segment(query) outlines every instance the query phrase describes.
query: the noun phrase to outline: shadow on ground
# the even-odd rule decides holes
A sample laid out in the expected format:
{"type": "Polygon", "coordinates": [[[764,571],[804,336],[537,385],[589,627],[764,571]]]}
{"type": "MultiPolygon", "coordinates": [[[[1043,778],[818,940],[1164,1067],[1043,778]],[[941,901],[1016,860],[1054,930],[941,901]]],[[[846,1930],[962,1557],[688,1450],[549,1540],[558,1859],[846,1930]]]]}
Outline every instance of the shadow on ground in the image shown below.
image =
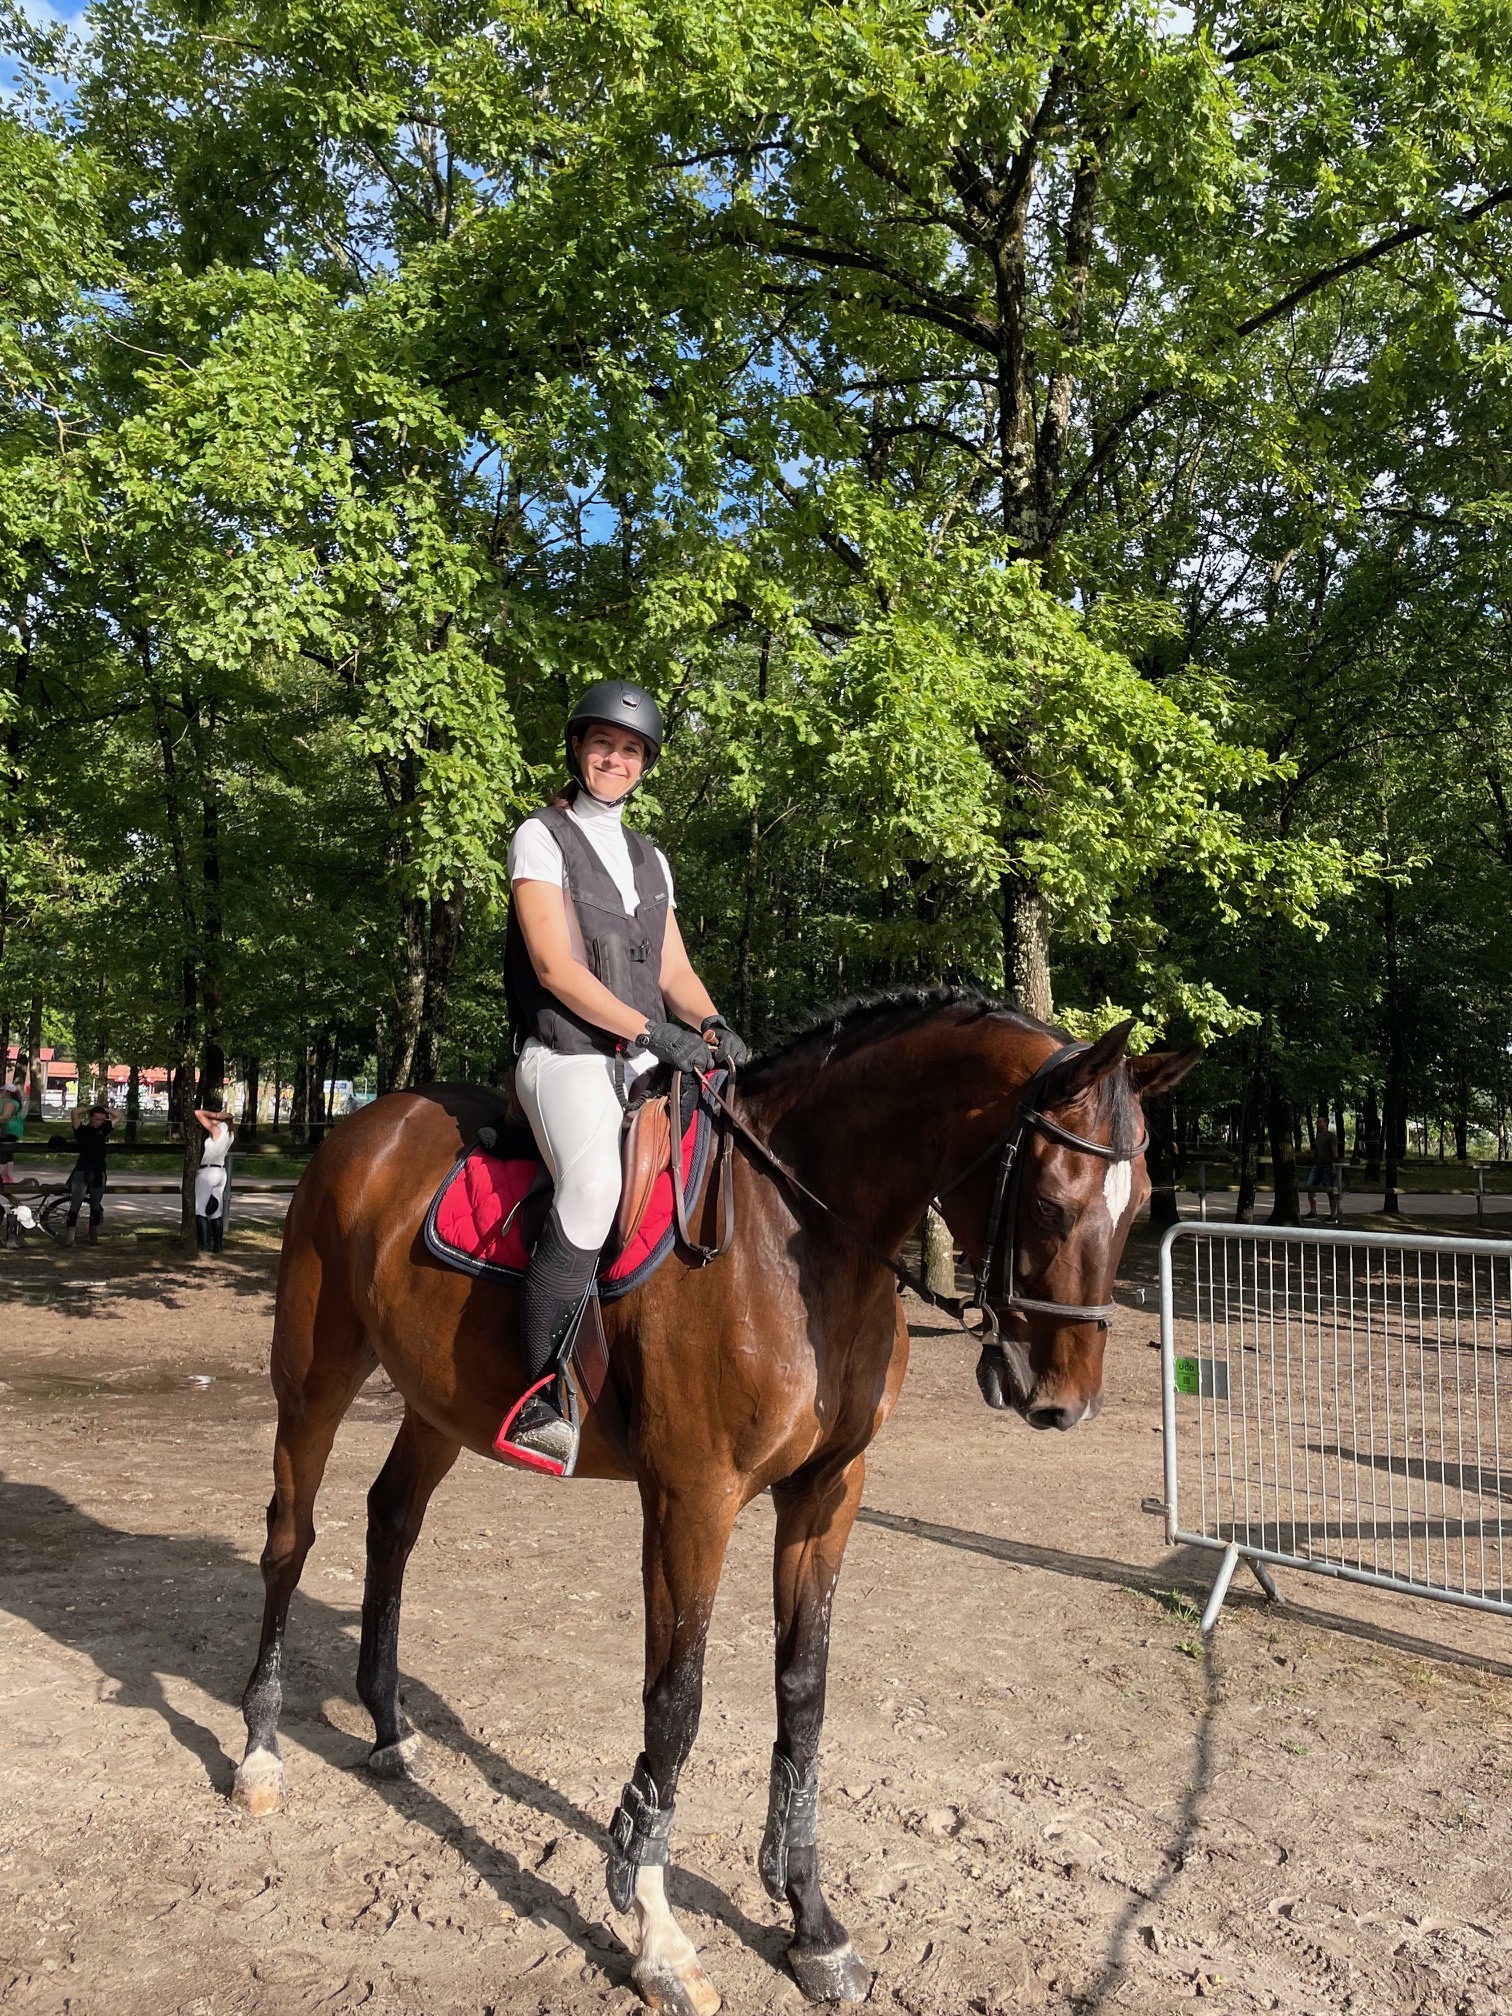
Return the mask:
{"type": "MultiPolygon", "coordinates": [[[[255,1646],[260,1590],[255,1570],[227,1544],[203,1536],[132,1532],[94,1520],[51,1487],[0,1477],[0,1565],[6,1610],[99,1667],[101,1706],[152,1711],[203,1769],[214,1790],[229,1796],[236,1764],[214,1733],[168,1701],[161,1675],[178,1676],[236,1708],[255,1646]],[[170,1591],[197,1588],[245,1598],[244,1627],[233,1641],[218,1642],[193,1618],[177,1616],[167,1598],[170,1591]]],[[[451,1846],[518,1916],[548,1923],[565,1933],[608,1984],[628,1986],[632,1954],[616,1939],[607,1952],[604,1925],[585,1918],[572,1898],[480,1833],[426,1785],[364,1775],[364,1785],[451,1846]]],[[[361,1770],[368,1747],[309,1709],[310,1700],[353,1692],[358,1609],[330,1604],[300,1588],[291,1607],[286,1687],[296,1698],[285,1720],[293,1736],[337,1771],[361,1770]]],[[[427,1740],[471,1761],[491,1790],[604,1849],[605,1829],[592,1815],[473,1735],[444,1698],[422,1683],[408,1678],[402,1689],[407,1710],[427,1740]]],[[[669,1870],[668,1895],[674,1905],[719,1921],[778,1972],[783,1972],[787,1932],[752,1921],[717,1885],[684,1868],[669,1870]]]]}

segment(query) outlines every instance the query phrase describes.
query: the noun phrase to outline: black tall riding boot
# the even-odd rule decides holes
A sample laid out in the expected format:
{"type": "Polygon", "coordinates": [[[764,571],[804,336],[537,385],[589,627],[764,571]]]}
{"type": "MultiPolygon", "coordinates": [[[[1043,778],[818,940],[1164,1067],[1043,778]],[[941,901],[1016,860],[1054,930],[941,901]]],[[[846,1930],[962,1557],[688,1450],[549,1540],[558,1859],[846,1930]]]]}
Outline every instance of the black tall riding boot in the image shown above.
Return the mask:
{"type": "Polygon", "coordinates": [[[197,1250],[202,1252],[208,1250],[209,1240],[208,1219],[202,1214],[197,1214],[195,1218],[196,1242],[197,1250]]]}
{"type": "MultiPolygon", "coordinates": [[[[554,1207],[548,1216],[528,1266],[524,1288],[521,1333],[527,1391],[544,1379],[595,1274],[599,1252],[577,1248],[566,1238],[554,1207]]],[[[497,1452],[558,1472],[572,1458],[574,1432],[561,1415],[547,1387],[538,1392],[531,1394],[504,1426],[495,1445],[497,1452]]]]}

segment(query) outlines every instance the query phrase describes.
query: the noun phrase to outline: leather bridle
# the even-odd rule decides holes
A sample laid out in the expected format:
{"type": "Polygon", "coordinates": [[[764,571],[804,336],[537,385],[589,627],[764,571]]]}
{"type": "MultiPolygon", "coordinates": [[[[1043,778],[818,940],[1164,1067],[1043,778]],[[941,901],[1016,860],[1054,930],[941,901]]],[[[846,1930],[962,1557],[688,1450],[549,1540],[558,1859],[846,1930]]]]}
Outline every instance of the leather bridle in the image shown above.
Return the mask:
{"type": "MultiPolygon", "coordinates": [[[[934,1208],[996,1155],[998,1164],[993,1184],[983,1253],[970,1297],[938,1295],[917,1273],[879,1247],[808,1186],[743,1119],[723,1089],[705,1079],[703,1089],[730,1124],[790,1190],[810,1202],[929,1305],[944,1310],[988,1348],[1022,1360],[1023,1355],[1015,1340],[1001,1338],[997,1312],[1053,1315],[1069,1322],[1095,1322],[1106,1330],[1116,1312],[1116,1304],[1082,1305],[1017,1294],[1015,1283],[1025,1140],[1031,1128],[1070,1150],[1110,1162],[1136,1159],[1148,1146],[1147,1131],[1132,1149],[1124,1150],[1077,1135],[1047,1114],[1039,1102],[1054,1068],[1092,1046],[1077,1041],[1060,1047],[1039,1067],[1023,1089],[1012,1124],[938,1190],[932,1200],[934,1208]],[[980,1325],[969,1324],[965,1318],[973,1308],[981,1314],[980,1325]]],[[[726,1180],[726,1231],[718,1249],[699,1247],[688,1237],[685,1214],[679,1215],[679,1231],[701,1264],[725,1250],[731,1237],[729,1206],[731,1187],[726,1180]]],[[[673,1074],[672,1112],[679,1111],[680,1074],[673,1074]]]]}
{"type": "Polygon", "coordinates": [[[983,1251],[970,1298],[941,1297],[914,1281],[909,1283],[931,1303],[947,1310],[990,1345],[999,1339],[998,1313],[1051,1314],[1069,1322],[1095,1322],[1105,1330],[1116,1313],[1117,1304],[1083,1305],[1018,1294],[1015,1285],[1025,1140],[1031,1128],[1072,1151],[1111,1162],[1136,1159],[1148,1146],[1147,1131],[1132,1149],[1122,1150],[1073,1133],[1044,1111],[1040,1102],[1046,1083],[1058,1065],[1092,1047],[1084,1043],[1070,1043],[1056,1050],[1026,1083],[1011,1127],[935,1193],[934,1208],[996,1154],[998,1165],[993,1184],[983,1251]],[[966,1311],[977,1309],[983,1321],[977,1327],[966,1324],[966,1311]]]}

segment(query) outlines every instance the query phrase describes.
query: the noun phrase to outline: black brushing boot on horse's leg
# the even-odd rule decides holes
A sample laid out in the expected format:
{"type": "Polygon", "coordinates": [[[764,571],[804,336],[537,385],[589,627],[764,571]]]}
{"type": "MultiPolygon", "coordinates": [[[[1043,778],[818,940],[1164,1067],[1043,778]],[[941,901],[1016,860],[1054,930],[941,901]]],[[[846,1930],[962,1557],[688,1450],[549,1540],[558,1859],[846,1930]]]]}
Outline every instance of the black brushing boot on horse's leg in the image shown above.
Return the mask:
{"type": "Polygon", "coordinates": [[[578,1248],[566,1238],[554,1207],[549,1213],[531,1257],[525,1280],[521,1321],[521,1351],[526,1373],[526,1397],[500,1429],[494,1448],[499,1455],[559,1475],[572,1457],[576,1435],[555,1404],[550,1383],[543,1384],[596,1272],[598,1251],[578,1248]]]}
{"type": "Polygon", "coordinates": [[[420,1530],[430,1497],[456,1461],[460,1448],[408,1408],[387,1460],[369,1492],[365,1579],[356,1690],[374,1721],[375,1739],[366,1767],[380,1778],[422,1781],[427,1776],[420,1737],[410,1723],[400,1702],[398,1651],[403,1580],[408,1559],[420,1530]]]}
{"type": "Polygon", "coordinates": [[[794,1936],[787,1958],[803,1995],[815,2002],[856,2001],[866,1997],[873,1976],[824,1896],[819,1877],[817,1755],[823,1724],[833,1592],[864,1484],[864,1458],[858,1455],[847,1464],[799,1484],[789,1479],[772,1487],[778,1515],[774,1570],[777,1634],[776,1683],[779,1728],[773,1756],[768,1818],[757,1861],[764,1885],[774,1898],[786,1897],[794,1916],[794,1936]]]}

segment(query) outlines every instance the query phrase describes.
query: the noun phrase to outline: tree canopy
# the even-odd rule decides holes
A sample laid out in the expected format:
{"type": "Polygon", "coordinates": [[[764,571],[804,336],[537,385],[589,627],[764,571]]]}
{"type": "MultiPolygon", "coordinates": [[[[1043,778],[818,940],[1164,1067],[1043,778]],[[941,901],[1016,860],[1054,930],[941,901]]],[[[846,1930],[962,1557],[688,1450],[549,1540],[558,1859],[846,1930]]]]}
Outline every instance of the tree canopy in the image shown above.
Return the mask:
{"type": "Polygon", "coordinates": [[[388,1085],[508,1068],[501,968],[508,835],[561,777],[561,727],[574,690],[608,673],[654,687],[673,730],[640,814],[675,859],[683,932],[718,1001],[757,1037],[818,999],[901,978],[975,981],[1081,1030],[1133,1013],[1140,1039],[1214,1043],[1194,1096],[1231,1111],[1247,1144],[1348,1090],[1397,1142],[1409,1110],[1503,1123],[1512,1002],[1506,403],[1512,119],[1508,0],[1407,0],[1384,16],[1299,0],[1277,7],[707,0],[404,4],[399,0],[95,0],[84,31],[39,28],[6,0],[0,200],[0,1036],[33,1048],[48,1017],[112,1057],[170,1058],[203,1099],[255,1060],[371,1057],[388,1085]]]}

